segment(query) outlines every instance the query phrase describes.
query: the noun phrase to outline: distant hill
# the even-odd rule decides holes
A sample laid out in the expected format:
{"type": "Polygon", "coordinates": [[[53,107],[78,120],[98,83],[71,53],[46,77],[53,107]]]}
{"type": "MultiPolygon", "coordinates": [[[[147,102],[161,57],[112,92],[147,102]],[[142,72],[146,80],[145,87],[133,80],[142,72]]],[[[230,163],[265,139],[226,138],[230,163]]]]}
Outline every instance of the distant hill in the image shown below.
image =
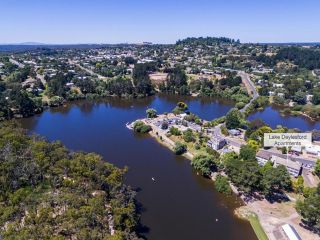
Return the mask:
{"type": "Polygon", "coordinates": [[[176,43],[176,45],[186,45],[184,44],[191,45],[200,45],[198,44],[207,45],[213,45],[219,43],[240,43],[240,40],[235,40],[230,38],[222,37],[189,37],[187,38],[182,40],[178,40],[176,43]]]}
{"type": "Polygon", "coordinates": [[[79,49],[98,48],[106,46],[109,46],[106,44],[57,44],[50,44],[32,43],[23,43],[19,44],[6,44],[0,45],[0,52],[19,52],[31,50],[42,49],[72,49],[76,49],[75,48],[79,49]]]}
{"type": "Polygon", "coordinates": [[[47,44],[36,42],[22,42],[24,43],[14,44],[15,45],[37,45],[37,46],[41,45],[45,45],[47,44]]]}

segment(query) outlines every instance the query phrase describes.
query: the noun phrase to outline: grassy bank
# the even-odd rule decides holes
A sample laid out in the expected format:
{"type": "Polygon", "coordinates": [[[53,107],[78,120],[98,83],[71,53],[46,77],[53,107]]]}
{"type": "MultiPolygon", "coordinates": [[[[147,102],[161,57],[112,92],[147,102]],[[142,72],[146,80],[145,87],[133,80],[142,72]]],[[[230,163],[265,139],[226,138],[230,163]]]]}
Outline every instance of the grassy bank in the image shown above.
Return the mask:
{"type": "Polygon", "coordinates": [[[252,213],[247,217],[251,225],[254,230],[255,233],[259,240],[268,240],[268,238],[262,227],[256,214],[252,213]]]}

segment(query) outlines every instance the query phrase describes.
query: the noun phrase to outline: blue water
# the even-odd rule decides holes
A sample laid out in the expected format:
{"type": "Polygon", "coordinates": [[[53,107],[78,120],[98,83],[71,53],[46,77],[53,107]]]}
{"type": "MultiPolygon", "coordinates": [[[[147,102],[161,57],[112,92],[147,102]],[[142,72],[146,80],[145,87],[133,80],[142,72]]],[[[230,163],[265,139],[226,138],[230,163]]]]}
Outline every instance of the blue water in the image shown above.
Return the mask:
{"type": "Polygon", "coordinates": [[[283,116],[277,108],[270,106],[268,106],[262,111],[257,112],[253,114],[248,117],[248,120],[252,120],[257,118],[261,119],[271,127],[275,129],[277,125],[281,125],[285,127],[292,128],[297,128],[301,130],[302,131],[309,131],[315,129],[320,129],[320,123],[318,120],[317,122],[311,121],[305,117],[301,116],[293,116],[287,115],[283,116]]]}

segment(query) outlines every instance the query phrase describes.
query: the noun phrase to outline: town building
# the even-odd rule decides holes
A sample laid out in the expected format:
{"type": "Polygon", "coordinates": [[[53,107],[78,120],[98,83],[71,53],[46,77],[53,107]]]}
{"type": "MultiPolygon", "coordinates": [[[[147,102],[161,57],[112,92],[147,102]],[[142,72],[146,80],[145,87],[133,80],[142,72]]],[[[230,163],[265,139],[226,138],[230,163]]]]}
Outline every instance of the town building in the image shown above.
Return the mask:
{"type": "Polygon", "coordinates": [[[224,138],[219,136],[214,136],[216,137],[211,138],[207,143],[208,146],[215,150],[219,150],[223,148],[227,143],[225,139],[224,138]]]}
{"type": "Polygon", "coordinates": [[[314,145],[309,145],[311,146],[306,146],[306,147],[305,149],[308,154],[316,155],[316,156],[320,157],[320,146],[314,145]]]}
{"type": "Polygon", "coordinates": [[[271,157],[271,161],[274,163],[274,167],[276,167],[280,165],[282,165],[286,167],[290,175],[295,176],[293,177],[298,177],[301,173],[302,167],[301,163],[288,159],[282,158],[274,155],[271,157]]]}
{"type": "Polygon", "coordinates": [[[261,150],[256,154],[256,158],[258,162],[258,163],[260,166],[264,166],[268,161],[270,161],[272,156],[270,152],[262,150],[261,150]]]}

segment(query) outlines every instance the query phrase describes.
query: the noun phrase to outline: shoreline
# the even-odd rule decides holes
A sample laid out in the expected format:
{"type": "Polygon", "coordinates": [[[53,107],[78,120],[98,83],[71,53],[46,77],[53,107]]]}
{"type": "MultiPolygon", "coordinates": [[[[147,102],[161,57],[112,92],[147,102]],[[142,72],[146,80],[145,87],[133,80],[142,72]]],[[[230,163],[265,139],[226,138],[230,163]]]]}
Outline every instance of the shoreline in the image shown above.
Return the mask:
{"type": "MultiPolygon", "coordinates": [[[[173,152],[174,142],[166,136],[162,134],[162,135],[159,135],[159,134],[155,129],[154,131],[155,127],[154,125],[147,122],[143,119],[141,120],[140,118],[140,121],[142,121],[146,124],[150,125],[152,128],[152,132],[151,130],[148,134],[156,141],[163,146],[167,148],[171,151],[173,152]],[[160,136],[163,138],[161,139],[160,140],[160,136]]],[[[242,200],[241,201],[242,206],[235,208],[233,211],[234,216],[237,218],[250,222],[250,219],[245,217],[240,214],[239,215],[240,210],[244,207],[248,207],[248,204],[239,193],[237,187],[233,185],[230,181],[228,181],[232,191],[232,194],[236,197],[242,200]]],[[[187,150],[187,152],[179,156],[182,156],[191,161],[192,160],[194,156],[191,152],[187,150]]],[[[131,123],[127,123],[126,125],[128,129],[133,130],[133,128],[128,126],[132,126],[135,121],[131,123]]],[[[214,177],[213,174],[208,178],[213,182],[215,182],[215,176],[214,177]]],[[[255,230],[251,223],[251,226],[253,228],[254,232],[255,230]]],[[[260,240],[258,236],[256,233],[258,239],[260,240]]],[[[224,171],[222,174],[225,175],[224,171]]]]}
{"type": "MultiPolygon", "coordinates": [[[[259,240],[273,240],[286,239],[281,227],[283,225],[289,223],[297,229],[299,230],[299,234],[305,239],[316,240],[318,236],[312,233],[301,226],[301,219],[294,207],[294,202],[290,201],[289,203],[281,203],[271,204],[266,199],[260,200],[245,201],[245,196],[240,194],[236,186],[235,186],[229,181],[232,192],[236,197],[241,199],[242,206],[235,208],[233,211],[235,217],[249,222],[256,235],[259,240]],[[282,208],[287,211],[277,216],[276,215],[277,212],[281,212],[282,208]],[[284,238],[278,238],[274,236],[281,236],[284,238]]],[[[155,139],[159,143],[172,151],[175,144],[173,140],[169,139],[165,134],[160,134],[156,131],[157,127],[144,119],[139,119],[153,128],[148,134],[155,139]]],[[[191,161],[194,155],[188,149],[187,152],[181,155],[191,161]]],[[[214,183],[214,173],[209,177],[214,183]]]]}

